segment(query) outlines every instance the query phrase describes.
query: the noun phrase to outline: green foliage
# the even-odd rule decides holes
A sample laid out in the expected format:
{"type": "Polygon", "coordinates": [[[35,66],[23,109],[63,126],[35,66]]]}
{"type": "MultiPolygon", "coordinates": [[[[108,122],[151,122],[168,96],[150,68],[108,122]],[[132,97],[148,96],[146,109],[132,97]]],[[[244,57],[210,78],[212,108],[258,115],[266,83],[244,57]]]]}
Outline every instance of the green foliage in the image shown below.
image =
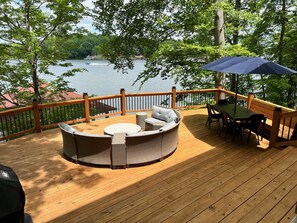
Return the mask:
{"type": "Polygon", "coordinates": [[[67,121],[72,120],[80,119],[84,117],[84,108],[82,104],[74,104],[72,105],[68,105],[56,107],[49,108],[47,109],[43,109],[41,115],[40,113],[41,117],[42,125],[49,125],[67,121]]]}
{"type": "MultiPolygon", "coordinates": [[[[97,0],[93,11],[96,27],[111,39],[102,46],[104,56],[114,63],[116,69],[123,70],[133,68],[133,62],[130,57],[137,52],[144,52],[147,59],[146,70],[137,77],[142,84],[147,80],[161,74],[162,79],[173,78],[183,87],[187,89],[213,87],[216,81],[225,75],[199,70],[200,66],[213,60],[226,55],[240,55],[261,56],[292,68],[297,68],[296,12],[297,6],[296,1],[290,0],[264,0],[260,1],[254,0],[245,1],[241,0],[197,1],[175,0],[171,1],[163,0],[131,0],[127,2],[120,0],[97,0]],[[214,18],[218,9],[223,10],[224,14],[224,29],[227,46],[217,47],[214,43],[214,18]]],[[[275,85],[279,80],[274,76],[254,79],[253,76],[240,76],[239,93],[254,91],[267,100],[278,103],[281,97],[287,106],[294,106],[297,85],[295,77],[282,76],[280,85],[275,85]]],[[[225,87],[232,87],[227,80],[225,87]]]]}
{"type": "Polygon", "coordinates": [[[58,77],[52,84],[50,83],[51,88],[40,89],[44,81],[38,76],[42,73],[55,76],[56,75],[48,71],[49,66],[54,65],[70,66],[70,64],[66,64],[61,61],[68,56],[67,50],[63,48],[61,43],[68,37],[80,31],[74,27],[80,20],[84,13],[84,8],[81,0],[24,0],[18,1],[10,0],[2,0],[0,7],[0,39],[2,42],[0,56],[1,60],[0,65],[0,91],[1,89],[0,98],[3,100],[7,99],[6,95],[10,95],[12,102],[18,105],[25,104],[34,97],[40,101],[47,100],[49,93],[57,93],[67,89],[67,83],[62,77],[74,75],[78,70],[70,70],[58,77]],[[24,89],[29,89],[33,89],[33,93],[29,91],[24,93],[24,89]]]}
{"type": "Polygon", "coordinates": [[[67,39],[63,44],[67,50],[68,54],[68,58],[75,59],[83,59],[87,57],[88,56],[97,56],[101,54],[101,52],[100,45],[107,41],[106,37],[102,35],[99,35],[91,33],[87,33],[86,35],[78,35],[67,39]]]}
{"type": "MultiPolygon", "coordinates": [[[[108,34],[110,38],[108,42],[102,47],[104,56],[115,64],[115,68],[119,70],[132,69],[133,65],[132,56],[139,52],[144,52],[147,59],[146,70],[140,75],[136,81],[141,81],[142,85],[148,78],[153,78],[160,74],[163,79],[173,78],[185,88],[196,88],[213,86],[214,80],[220,78],[217,74],[209,77],[209,72],[202,71],[198,68],[203,64],[224,55],[252,55],[247,49],[240,45],[229,45],[222,47],[213,46],[214,39],[213,35],[215,10],[219,7],[228,9],[232,6],[226,1],[221,1],[218,5],[208,1],[162,1],[158,0],[154,1],[142,0],[125,3],[122,1],[108,1],[95,1],[94,16],[97,28],[104,33],[108,34]]],[[[250,24],[247,20],[251,17],[251,13],[246,12],[241,18],[246,24],[250,24]]]]}
{"type": "MultiPolygon", "coordinates": [[[[86,11],[82,4],[82,0],[20,0],[2,0],[0,7],[0,59],[0,96],[3,100],[8,93],[12,97],[11,102],[17,104],[25,104],[34,97],[42,101],[49,100],[58,92],[69,89],[64,78],[75,74],[81,69],[72,69],[57,77],[45,88],[40,86],[45,82],[39,78],[40,73],[56,76],[47,70],[50,65],[71,66],[62,60],[66,58],[84,58],[89,55],[97,55],[108,60],[115,65],[115,69],[125,72],[134,67],[133,62],[134,55],[142,55],[147,59],[145,71],[139,75],[136,81],[144,82],[159,75],[164,79],[173,78],[185,89],[206,88],[212,87],[226,76],[223,74],[199,70],[199,66],[226,55],[254,55],[261,56],[297,70],[297,3],[293,0],[228,0],[210,1],[202,0],[198,1],[190,0],[98,0],[94,2],[94,8],[91,14],[101,35],[86,33],[75,27],[86,11]],[[224,23],[225,45],[219,47],[214,44],[215,15],[217,10],[224,10],[224,23]],[[33,89],[34,94],[19,89],[33,89]]],[[[278,77],[273,75],[267,76],[240,76],[239,93],[254,91],[263,99],[278,103],[282,101],[283,105],[292,107],[296,105],[297,83],[296,75],[289,75],[278,77]]],[[[233,89],[229,81],[224,81],[225,87],[233,89]]],[[[226,77],[232,79],[232,75],[227,74],[226,77]]]]}
{"type": "Polygon", "coordinates": [[[138,76],[137,82],[140,79],[143,85],[149,78],[153,78],[160,74],[163,79],[171,78],[175,78],[175,81],[179,83],[184,89],[194,89],[199,86],[203,86],[203,88],[213,88],[215,80],[218,74],[214,73],[211,76],[209,71],[201,70],[200,67],[207,61],[211,61],[217,59],[219,55],[225,55],[225,56],[237,54],[239,52],[243,55],[253,55],[248,50],[238,45],[227,45],[224,49],[218,46],[203,46],[192,44],[186,44],[182,42],[173,41],[169,41],[160,45],[159,49],[148,60],[146,65],[148,69],[138,76]]]}
{"type": "MultiPolygon", "coordinates": [[[[249,49],[257,54],[280,64],[296,70],[297,66],[297,42],[296,38],[297,30],[296,22],[297,4],[295,0],[284,1],[269,0],[261,2],[260,7],[261,11],[258,12],[261,18],[257,24],[253,32],[246,36],[243,42],[249,49]]],[[[270,75],[263,77],[260,81],[256,81],[256,86],[258,86],[261,91],[259,95],[264,99],[289,107],[295,107],[296,103],[297,85],[295,75],[270,75]]]]}

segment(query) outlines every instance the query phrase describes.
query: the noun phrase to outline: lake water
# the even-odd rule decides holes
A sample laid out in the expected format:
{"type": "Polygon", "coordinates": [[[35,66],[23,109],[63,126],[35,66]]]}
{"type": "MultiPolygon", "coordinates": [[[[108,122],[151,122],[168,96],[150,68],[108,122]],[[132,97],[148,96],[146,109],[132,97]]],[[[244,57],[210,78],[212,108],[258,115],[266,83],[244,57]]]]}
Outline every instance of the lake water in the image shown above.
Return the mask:
{"type": "MultiPolygon", "coordinates": [[[[108,63],[107,61],[99,61],[94,60],[90,61],[86,60],[67,60],[67,62],[71,62],[73,64],[73,68],[85,68],[89,71],[78,73],[73,77],[65,79],[70,82],[68,87],[75,88],[77,93],[81,94],[85,92],[91,95],[96,95],[100,96],[118,94],[121,88],[125,88],[126,93],[149,92],[167,91],[171,91],[172,86],[176,86],[179,90],[179,86],[174,84],[174,80],[172,79],[163,80],[159,77],[154,78],[149,80],[139,90],[140,82],[132,86],[133,83],[136,79],[139,73],[143,71],[145,67],[144,68],[145,61],[139,60],[134,61],[134,69],[128,71],[128,74],[123,74],[113,69],[113,65],[108,63]]],[[[51,67],[50,70],[56,74],[60,74],[68,69],[63,67],[51,67]]],[[[49,75],[41,77],[47,80],[51,80],[52,79],[49,75]]]]}

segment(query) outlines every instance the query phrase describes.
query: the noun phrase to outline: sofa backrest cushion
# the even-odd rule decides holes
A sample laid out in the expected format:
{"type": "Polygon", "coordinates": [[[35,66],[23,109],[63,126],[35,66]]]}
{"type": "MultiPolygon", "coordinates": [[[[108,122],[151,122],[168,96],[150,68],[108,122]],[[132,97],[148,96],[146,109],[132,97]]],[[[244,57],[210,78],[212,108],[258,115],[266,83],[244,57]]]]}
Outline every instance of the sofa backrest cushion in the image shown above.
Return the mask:
{"type": "Polygon", "coordinates": [[[159,130],[153,130],[151,131],[144,131],[136,133],[129,133],[125,134],[129,137],[132,137],[143,136],[155,134],[159,132],[159,130]]]}
{"type": "Polygon", "coordinates": [[[72,133],[79,132],[73,128],[69,125],[65,123],[60,123],[59,126],[60,128],[67,132],[72,133]]]}
{"type": "Polygon", "coordinates": [[[175,113],[172,109],[167,115],[166,120],[167,123],[174,121],[177,123],[179,121],[179,117],[177,116],[176,111],[175,113]]]}
{"type": "Polygon", "coordinates": [[[77,135],[89,137],[91,138],[92,137],[96,137],[107,138],[111,138],[111,136],[107,135],[99,134],[95,134],[84,132],[76,132],[75,136],[76,135],[77,135]]]}
{"type": "Polygon", "coordinates": [[[168,108],[161,107],[157,106],[153,106],[152,111],[152,117],[166,122],[170,122],[174,120],[178,117],[174,111],[172,109],[168,108]]]}

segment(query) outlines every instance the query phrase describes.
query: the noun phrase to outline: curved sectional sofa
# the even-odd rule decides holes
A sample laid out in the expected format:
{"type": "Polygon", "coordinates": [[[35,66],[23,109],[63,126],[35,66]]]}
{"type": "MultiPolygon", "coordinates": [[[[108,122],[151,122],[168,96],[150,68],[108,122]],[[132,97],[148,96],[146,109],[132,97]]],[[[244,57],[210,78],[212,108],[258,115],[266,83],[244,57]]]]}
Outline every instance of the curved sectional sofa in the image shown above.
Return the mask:
{"type": "Polygon", "coordinates": [[[92,134],[81,132],[64,123],[59,124],[63,139],[63,152],[66,157],[77,163],[110,166],[111,168],[124,167],[124,168],[135,165],[141,165],[151,163],[156,161],[160,161],[170,155],[176,150],[178,142],[178,129],[180,122],[179,114],[175,112],[178,117],[174,120],[164,124],[161,128],[154,130],[140,132],[133,134],[118,133],[113,136],[92,134]]]}

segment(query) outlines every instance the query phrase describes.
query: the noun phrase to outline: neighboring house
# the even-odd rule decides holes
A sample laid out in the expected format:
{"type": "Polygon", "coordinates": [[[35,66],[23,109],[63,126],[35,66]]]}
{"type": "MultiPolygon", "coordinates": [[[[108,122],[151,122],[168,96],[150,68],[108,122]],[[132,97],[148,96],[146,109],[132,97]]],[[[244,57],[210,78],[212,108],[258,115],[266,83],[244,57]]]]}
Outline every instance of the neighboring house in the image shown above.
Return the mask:
{"type": "MultiPolygon", "coordinates": [[[[83,96],[75,92],[64,92],[59,95],[55,96],[54,102],[55,101],[61,101],[77,99],[81,99],[83,96]]],[[[8,99],[9,100],[1,100],[0,103],[0,109],[8,109],[12,108],[17,107],[16,105],[10,102],[11,101],[13,100],[11,96],[8,94],[4,94],[4,97],[8,99]]]]}
{"type": "MultiPolygon", "coordinates": [[[[13,108],[18,106],[15,104],[18,104],[22,106],[27,104],[27,103],[23,101],[24,102],[16,101],[19,100],[15,98],[15,95],[9,94],[5,94],[3,95],[7,100],[0,98],[0,109],[8,109],[13,108]],[[13,103],[11,102],[15,101],[18,103],[13,103]]],[[[60,92],[62,93],[53,96],[48,93],[48,97],[51,97],[52,101],[61,101],[77,99],[81,99],[83,96],[75,92],[70,92],[64,91],[66,92],[60,92]]],[[[32,94],[34,91],[35,90],[31,87],[27,88],[19,88],[18,91],[20,92],[25,94],[23,95],[32,95],[32,94]]],[[[48,83],[44,83],[40,85],[40,89],[39,89],[41,92],[45,90],[43,89],[49,89],[49,87],[48,83]]]]}
{"type": "MultiPolygon", "coordinates": [[[[94,109],[95,113],[99,113],[97,114],[104,113],[109,113],[110,111],[117,110],[117,108],[113,107],[103,103],[98,100],[94,101],[92,101],[90,102],[90,106],[94,109]]],[[[75,92],[64,92],[57,95],[54,97],[54,101],[65,101],[70,100],[79,99],[83,98],[83,96],[75,92]]],[[[0,103],[0,110],[3,109],[9,109],[17,107],[15,104],[11,103],[12,99],[10,95],[6,94],[4,96],[9,100],[1,100],[0,103]]],[[[31,90],[33,93],[33,89],[27,89],[30,91],[31,90]]]]}

